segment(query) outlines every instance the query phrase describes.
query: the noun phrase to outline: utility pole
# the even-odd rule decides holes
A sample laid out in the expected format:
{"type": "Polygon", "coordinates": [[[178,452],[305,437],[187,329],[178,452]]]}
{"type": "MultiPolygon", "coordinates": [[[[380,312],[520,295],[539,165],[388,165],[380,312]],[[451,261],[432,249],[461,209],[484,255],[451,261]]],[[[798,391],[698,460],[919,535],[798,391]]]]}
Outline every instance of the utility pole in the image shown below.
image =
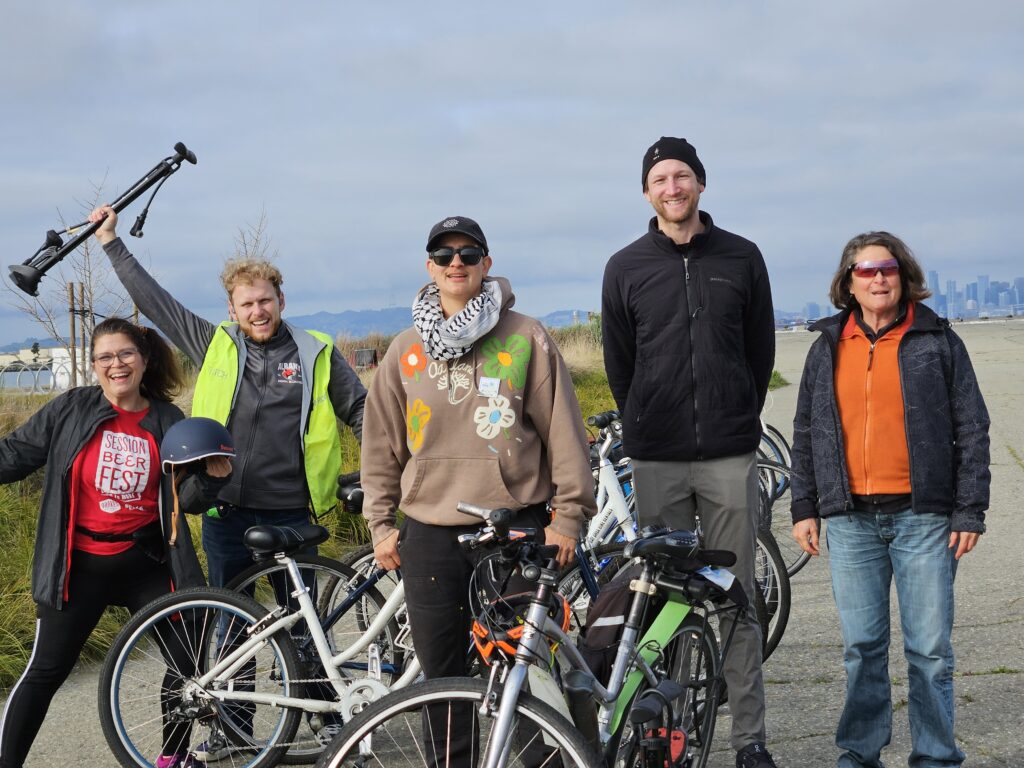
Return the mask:
{"type": "Polygon", "coordinates": [[[71,387],[77,387],[77,375],[78,361],[76,351],[76,333],[75,318],[76,314],[75,301],[74,283],[68,282],[67,286],[68,298],[68,307],[70,328],[69,339],[69,347],[71,367],[70,376],[70,383],[71,387]]]}
{"type": "Polygon", "coordinates": [[[83,282],[78,283],[79,291],[79,307],[81,315],[80,327],[81,339],[82,369],[82,378],[83,384],[87,384],[89,378],[87,373],[86,358],[87,343],[86,314],[85,286],[83,282]]]}

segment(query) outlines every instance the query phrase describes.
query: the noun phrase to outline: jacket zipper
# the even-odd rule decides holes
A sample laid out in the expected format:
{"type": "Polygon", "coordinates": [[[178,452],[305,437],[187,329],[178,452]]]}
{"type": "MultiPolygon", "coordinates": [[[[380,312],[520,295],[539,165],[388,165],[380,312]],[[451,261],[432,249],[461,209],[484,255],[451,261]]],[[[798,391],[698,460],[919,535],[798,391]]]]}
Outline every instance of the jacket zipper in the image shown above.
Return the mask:
{"type": "Polygon", "coordinates": [[[689,320],[687,324],[690,346],[691,379],[693,394],[693,417],[696,448],[696,460],[702,460],[701,439],[698,412],[696,365],[694,357],[694,321],[696,317],[696,313],[690,305],[690,275],[688,267],[688,256],[684,256],[684,268],[687,309],[689,316],[689,320]]]}
{"type": "MultiPolygon", "coordinates": [[[[262,369],[260,379],[259,395],[256,402],[253,415],[252,426],[246,451],[246,456],[253,455],[253,446],[256,434],[261,407],[266,391],[267,361],[266,349],[262,357],[262,369]]],[[[240,502],[239,506],[243,507],[247,506],[247,500],[244,495],[245,478],[248,462],[246,461],[240,474],[239,487],[239,496],[240,502]]],[[[244,377],[244,370],[239,375],[244,377]]]]}
{"type": "Polygon", "coordinates": [[[874,492],[870,481],[872,474],[868,465],[871,449],[869,441],[872,417],[871,410],[872,370],[873,354],[877,341],[871,341],[869,350],[864,391],[865,397],[865,422],[863,439],[864,473],[864,485],[869,495],[874,492]]]}

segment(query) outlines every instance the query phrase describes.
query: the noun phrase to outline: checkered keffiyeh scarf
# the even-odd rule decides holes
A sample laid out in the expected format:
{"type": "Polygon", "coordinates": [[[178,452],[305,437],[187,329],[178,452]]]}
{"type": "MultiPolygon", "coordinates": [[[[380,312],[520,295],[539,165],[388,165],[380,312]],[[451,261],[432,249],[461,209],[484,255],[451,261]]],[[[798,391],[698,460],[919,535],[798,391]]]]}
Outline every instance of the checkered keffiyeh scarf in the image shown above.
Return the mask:
{"type": "Polygon", "coordinates": [[[445,319],[441,308],[439,288],[435,283],[428,284],[417,296],[412,307],[414,325],[422,338],[427,353],[432,360],[445,361],[457,359],[468,353],[475,342],[492,330],[499,320],[502,297],[500,286],[494,280],[484,280],[480,294],[469,301],[463,310],[449,318],[445,319]]]}

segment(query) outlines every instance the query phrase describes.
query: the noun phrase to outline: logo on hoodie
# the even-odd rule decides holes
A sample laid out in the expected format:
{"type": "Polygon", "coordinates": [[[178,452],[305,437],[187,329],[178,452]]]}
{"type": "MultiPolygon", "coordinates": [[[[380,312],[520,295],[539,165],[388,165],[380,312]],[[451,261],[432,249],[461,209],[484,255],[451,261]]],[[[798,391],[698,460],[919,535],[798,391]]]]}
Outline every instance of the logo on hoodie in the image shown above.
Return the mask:
{"type": "Polygon", "coordinates": [[[278,363],[278,383],[301,383],[302,379],[300,365],[298,362],[278,363]]]}

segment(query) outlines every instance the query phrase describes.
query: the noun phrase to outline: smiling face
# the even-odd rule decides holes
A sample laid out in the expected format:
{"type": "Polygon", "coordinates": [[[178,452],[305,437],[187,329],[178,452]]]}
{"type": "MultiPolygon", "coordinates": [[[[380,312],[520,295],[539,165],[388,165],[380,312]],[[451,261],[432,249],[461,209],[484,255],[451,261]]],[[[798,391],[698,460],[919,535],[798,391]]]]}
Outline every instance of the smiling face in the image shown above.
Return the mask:
{"type": "MultiPolygon", "coordinates": [[[[490,256],[485,256],[478,264],[471,266],[463,264],[461,256],[456,255],[448,266],[444,267],[437,265],[428,257],[426,264],[428,273],[433,281],[439,287],[441,306],[445,317],[449,317],[461,311],[471,299],[480,293],[483,279],[487,274],[492,262],[490,256]]],[[[449,247],[453,249],[463,247],[480,245],[472,237],[458,233],[451,233],[430,244],[432,248],[449,247]]]]}
{"type": "Polygon", "coordinates": [[[697,216],[700,196],[704,189],[693,170],[687,163],[674,159],[666,159],[655,164],[648,173],[647,188],[644,195],[654,208],[659,220],[659,225],[664,232],[670,225],[687,224],[697,216]]]}
{"type": "Polygon", "coordinates": [[[131,338],[124,334],[116,333],[94,337],[92,354],[94,375],[108,401],[128,410],[134,410],[135,405],[141,397],[140,387],[147,363],[131,338]]]}
{"type": "MultiPolygon", "coordinates": [[[[851,271],[849,279],[849,290],[861,309],[866,323],[877,329],[889,324],[897,317],[899,304],[902,294],[901,277],[897,274],[887,277],[878,269],[871,277],[859,277],[851,271]]],[[[894,258],[893,254],[886,248],[880,245],[868,245],[856,253],[855,262],[878,262],[894,258]]]]}
{"type": "Polygon", "coordinates": [[[250,283],[240,283],[233,288],[229,302],[229,310],[232,316],[239,324],[240,330],[256,342],[265,343],[271,339],[281,324],[281,314],[285,304],[283,292],[279,293],[270,281],[263,279],[257,279],[250,283]]]}

